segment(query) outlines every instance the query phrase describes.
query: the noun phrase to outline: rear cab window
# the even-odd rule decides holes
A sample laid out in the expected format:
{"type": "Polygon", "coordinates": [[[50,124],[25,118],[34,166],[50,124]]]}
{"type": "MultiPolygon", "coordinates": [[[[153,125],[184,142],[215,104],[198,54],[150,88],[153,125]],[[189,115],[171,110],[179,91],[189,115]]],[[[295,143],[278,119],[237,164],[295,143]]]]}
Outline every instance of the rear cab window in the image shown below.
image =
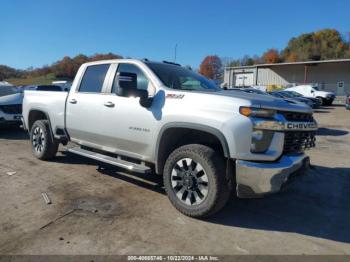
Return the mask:
{"type": "Polygon", "coordinates": [[[78,92],[87,93],[101,93],[105,79],[107,73],[110,66],[110,64],[100,64],[98,65],[92,65],[87,67],[82,78],[78,92]]]}

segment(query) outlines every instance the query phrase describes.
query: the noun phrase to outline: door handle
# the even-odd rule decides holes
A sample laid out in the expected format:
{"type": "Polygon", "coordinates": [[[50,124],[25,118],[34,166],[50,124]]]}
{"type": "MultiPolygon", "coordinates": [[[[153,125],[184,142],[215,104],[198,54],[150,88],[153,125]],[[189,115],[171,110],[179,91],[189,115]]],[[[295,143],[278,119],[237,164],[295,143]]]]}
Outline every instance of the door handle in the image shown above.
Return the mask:
{"type": "Polygon", "coordinates": [[[77,102],[77,100],[75,99],[71,99],[70,98],[69,103],[74,104],[78,103],[77,102]]]}
{"type": "Polygon", "coordinates": [[[103,104],[107,107],[113,107],[116,105],[114,103],[109,101],[110,102],[106,102],[103,104]]]}

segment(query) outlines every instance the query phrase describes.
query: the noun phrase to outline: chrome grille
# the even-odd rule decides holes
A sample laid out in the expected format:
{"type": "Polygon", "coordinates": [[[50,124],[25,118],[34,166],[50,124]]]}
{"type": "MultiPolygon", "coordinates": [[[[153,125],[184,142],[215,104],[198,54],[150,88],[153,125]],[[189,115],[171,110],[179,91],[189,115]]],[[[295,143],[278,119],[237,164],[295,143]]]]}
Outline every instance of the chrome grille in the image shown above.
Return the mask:
{"type": "Polygon", "coordinates": [[[286,133],[285,131],[284,148],[284,154],[300,153],[307,149],[314,147],[315,147],[315,143],[316,139],[314,131],[287,131],[286,133]]]}
{"type": "Polygon", "coordinates": [[[309,122],[313,122],[314,120],[312,114],[306,113],[293,112],[279,111],[278,113],[284,116],[284,118],[288,121],[309,122]]]}

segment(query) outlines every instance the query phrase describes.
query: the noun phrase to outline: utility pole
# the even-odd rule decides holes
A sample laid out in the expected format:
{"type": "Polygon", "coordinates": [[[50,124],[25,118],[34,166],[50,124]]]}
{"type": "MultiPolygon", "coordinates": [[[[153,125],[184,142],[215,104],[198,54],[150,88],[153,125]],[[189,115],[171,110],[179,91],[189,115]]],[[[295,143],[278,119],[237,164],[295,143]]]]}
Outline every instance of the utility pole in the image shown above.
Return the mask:
{"type": "Polygon", "coordinates": [[[174,62],[176,62],[177,56],[177,48],[178,44],[176,42],[174,52],[174,62]]]}

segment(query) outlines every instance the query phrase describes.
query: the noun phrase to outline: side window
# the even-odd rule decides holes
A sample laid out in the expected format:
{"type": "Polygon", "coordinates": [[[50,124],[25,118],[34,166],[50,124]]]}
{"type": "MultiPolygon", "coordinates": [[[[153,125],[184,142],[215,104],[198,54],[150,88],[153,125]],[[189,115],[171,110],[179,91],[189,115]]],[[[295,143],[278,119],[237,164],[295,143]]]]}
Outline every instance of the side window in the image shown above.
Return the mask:
{"type": "MultiPolygon", "coordinates": [[[[142,90],[147,90],[149,81],[142,71],[141,69],[140,69],[136,66],[132,64],[123,64],[123,63],[118,65],[117,73],[119,72],[128,73],[133,73],[137,75],[137,89],[142,90]]],[[[118,87],[117,74],[116,75],[114,79],[112,90],[112,93],[116,93],[118,89],[118,87]]]]}
{"type": "Polygon", "coordinates": [[[100,93],[102,89],[104,81],[106,75],[110,65],[108,64],[102,64],[100,65],[96,65],[88,66],[85,72],[80,85],[79,92],[98,93],[100,93]]]}

